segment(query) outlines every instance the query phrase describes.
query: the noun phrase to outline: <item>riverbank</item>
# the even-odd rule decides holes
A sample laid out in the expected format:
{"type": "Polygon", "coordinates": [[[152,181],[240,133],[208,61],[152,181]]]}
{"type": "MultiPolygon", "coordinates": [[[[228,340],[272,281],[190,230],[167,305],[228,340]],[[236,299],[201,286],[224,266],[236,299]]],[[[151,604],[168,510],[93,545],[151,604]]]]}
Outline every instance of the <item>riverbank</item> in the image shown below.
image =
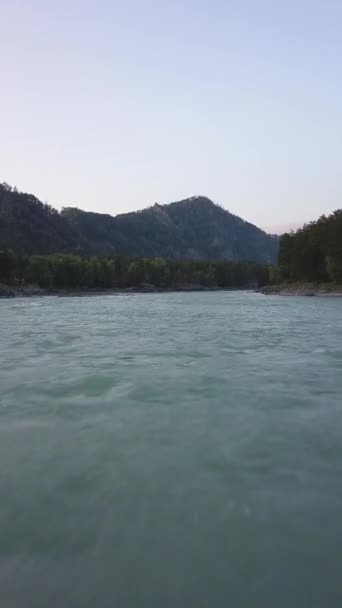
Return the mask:
{"type": "Polygon", "coordinates": [[[330,284],[297,283],[290,284],[270,285],[259,290],[259,292],[265,295],[297,296],[316,297],[342,297],[342,285],[330,284]]]}
{"type": "MultiPolygon", "coordinates": [[[[23,285],[17,286],[0,284],[0,299],[9,298],[32,297],[52,296],[65,297],[82,297],[104,295],[128,295],[133,294],[156,293],[188,292],[219,291],[231,291],[239,290],[239,288],[221,288],[217,286],[205,286],[197,284],[178,284],[171,287],[158,287],[152,284],[145,283],[139,286],[123,288],[105,288],[101,289],[97,288],[81,288],[77,289],[73,288],[67,289],[45,289],[35,285],[23,285]]],[[[246,290],[254,288],[245,287],[240,289],[246,290]]]]}
{"type": "Polygon", "coordinates": [[[62,297],[81,297],[111,295],[122,295],[156,293],[211,292],[216,291],[256,291],[264,295],[269,295],[317,297],[342,297],[342,285],[322,284],[291,284],[269,285],[259,289],[251,287],[244,287],[226,288],[215,286],[205,286],[197,284],[178,284],[171,287],[158,287],[152,284],[145,283],[139,286],[122,288],[86,288],[54,289],[42,288],[36,285],[8,285],[0,284],[0,299],[31,297],[55,296],[62,297]]]}

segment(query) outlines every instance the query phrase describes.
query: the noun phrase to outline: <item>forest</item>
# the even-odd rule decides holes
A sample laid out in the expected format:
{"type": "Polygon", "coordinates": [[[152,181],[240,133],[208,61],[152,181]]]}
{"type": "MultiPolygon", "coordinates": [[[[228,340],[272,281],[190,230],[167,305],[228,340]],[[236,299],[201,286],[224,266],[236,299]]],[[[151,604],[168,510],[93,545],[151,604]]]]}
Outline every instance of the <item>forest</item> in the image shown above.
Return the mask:
{"type": "Polygon", "coordinates": [[[280,240],[277,279],[279,281],[295,282],[302,281],[323,283],[327,282],[342,283],[342,208],[329,215],[320,217],[316,222],[312,222],[295,232],[283,235],[280,240]]]}
{"type": "Polygon", "coordinates": [[[269,266],[248,262],[185,260],[172,260],[161,258],[134,258],[125,256],[103,257],[84,257],[67,254],[62,254],[23,256],[16,255],[13,251],[7,249],[0,251],[0,282],[10,285],[34,284],[48,290],[63,289],[114,289],[137,288],[148,285],[163,289],[178,289],[189,286],[195,286],[224,288],[261,287],[269,282],[269,266]]]}

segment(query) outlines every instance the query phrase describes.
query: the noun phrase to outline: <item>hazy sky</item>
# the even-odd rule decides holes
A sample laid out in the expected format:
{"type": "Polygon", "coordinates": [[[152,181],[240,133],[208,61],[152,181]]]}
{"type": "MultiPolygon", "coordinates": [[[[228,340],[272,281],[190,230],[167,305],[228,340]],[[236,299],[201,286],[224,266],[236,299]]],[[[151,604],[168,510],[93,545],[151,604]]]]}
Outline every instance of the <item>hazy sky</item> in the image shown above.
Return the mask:
{"type": "Polygon", "coordinates": [[[0,178],[59,207],[73,203],[83,209],[113,213],[140,208],[155,202],[167,202],[197,194],[205,194],[228,209],[262,226],[306,220],[342,206],[342,0],[121,0],[0,0],[0,63],[1,71],[0,118],[0,178]]]}

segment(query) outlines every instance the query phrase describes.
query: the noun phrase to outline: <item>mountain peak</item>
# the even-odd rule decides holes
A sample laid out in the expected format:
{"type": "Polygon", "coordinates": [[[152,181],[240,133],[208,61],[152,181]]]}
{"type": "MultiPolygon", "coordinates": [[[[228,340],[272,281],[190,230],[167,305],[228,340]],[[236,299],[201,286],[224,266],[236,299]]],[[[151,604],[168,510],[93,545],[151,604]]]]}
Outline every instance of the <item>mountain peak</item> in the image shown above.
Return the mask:
{"type": "Polygon", "coordinates": [[[200,206],[206,205],[209,206],[216,206],[215,204],[209,197],[201,195],[195,195],[184,199],[182,199],[170,204],[188,204],[200,206]]]}

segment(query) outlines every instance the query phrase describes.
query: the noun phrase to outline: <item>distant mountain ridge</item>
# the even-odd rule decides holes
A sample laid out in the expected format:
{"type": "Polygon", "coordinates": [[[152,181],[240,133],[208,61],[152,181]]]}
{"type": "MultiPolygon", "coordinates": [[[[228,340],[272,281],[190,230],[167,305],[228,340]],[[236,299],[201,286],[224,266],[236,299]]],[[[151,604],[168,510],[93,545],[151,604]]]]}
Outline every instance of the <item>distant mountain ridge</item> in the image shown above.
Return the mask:
{"type": "Polygon", "coordinates": [[[64,208],[60,213],[50,206],[42,203],[33,195],[19,192],[5,184],[0,184],[0,248],[10,248],[20,254],[28,255],[67,252],[83,255],[126,255],[148,257],[163,257],[173,259],[215,259],[246,260],[264,263],[275,263],[278,250],[278,239],[225,210],[204,196],[198,196],[165,205],[156,204],[144,210],[115,216],[84,211],[73,207],[64,208]]]}

